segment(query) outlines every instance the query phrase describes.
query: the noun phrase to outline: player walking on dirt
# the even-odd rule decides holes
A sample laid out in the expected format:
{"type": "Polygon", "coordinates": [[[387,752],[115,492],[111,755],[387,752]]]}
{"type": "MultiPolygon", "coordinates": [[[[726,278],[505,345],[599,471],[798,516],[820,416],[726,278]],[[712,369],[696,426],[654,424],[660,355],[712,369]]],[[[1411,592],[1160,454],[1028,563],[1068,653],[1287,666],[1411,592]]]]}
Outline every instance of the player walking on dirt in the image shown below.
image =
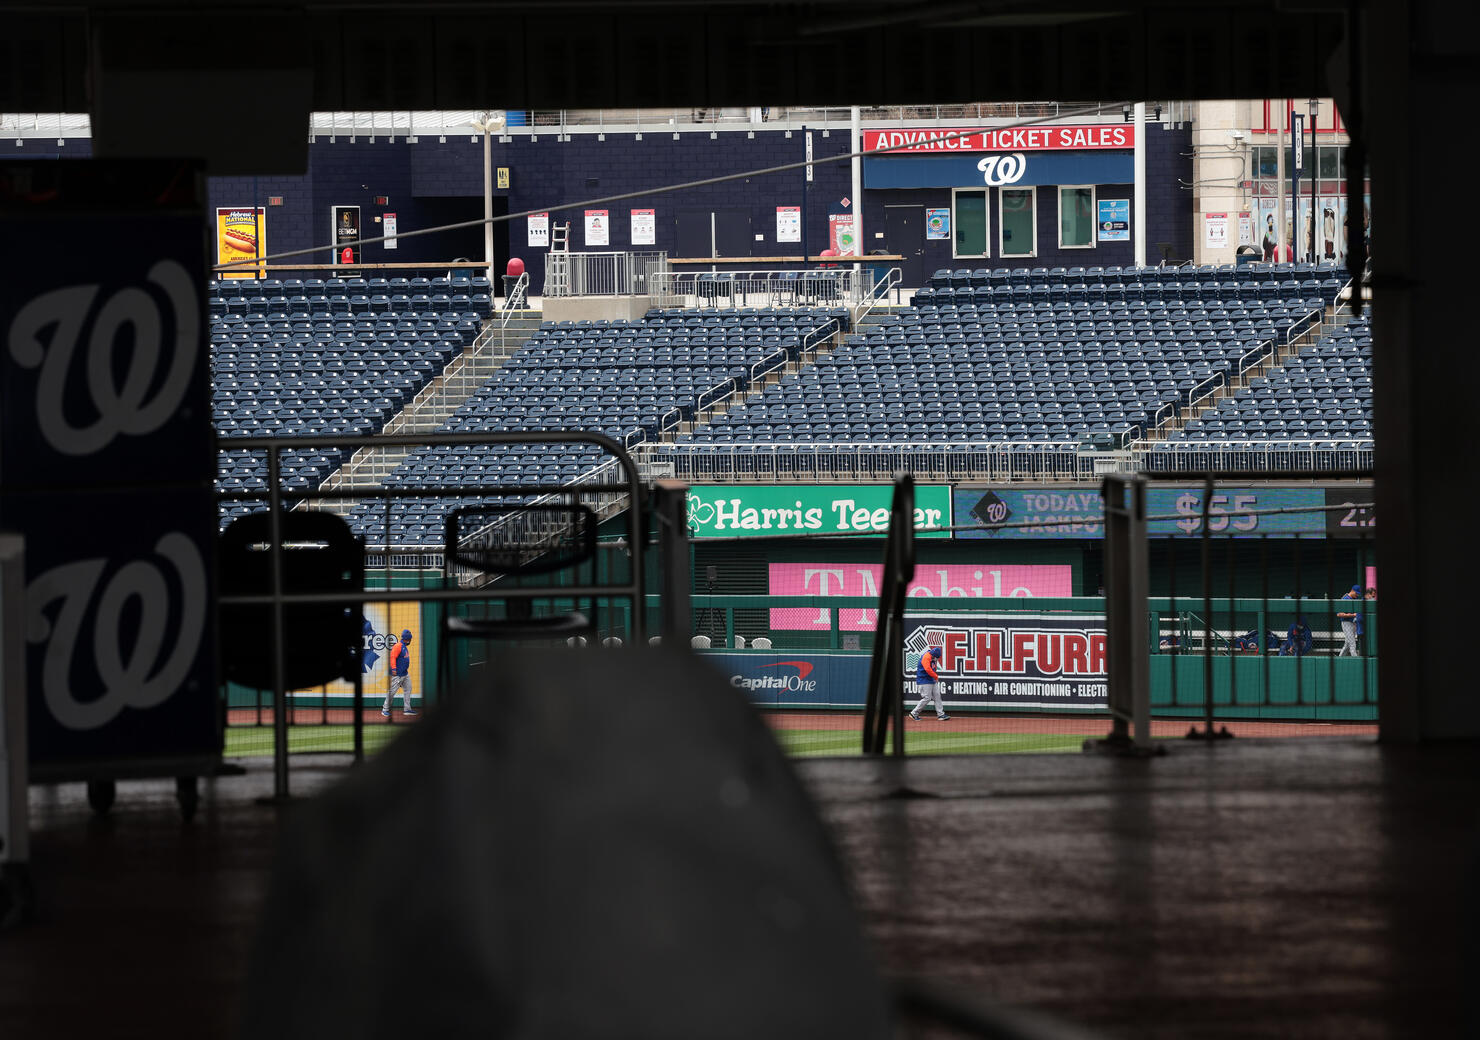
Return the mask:
{"type": "Polygon", "coordinates": [[[938,669],[943,658],[942,650],[937,647],[930,647],[922,654],[916,670],[916,685],[922,696],[916,706],[910,713],[912,719],[920,721],[920,710],[929,702],[933,701],[938,721],[949,720],[949,715],[945,712],[939,691],[939,680],[938,669]]]}
{"type": "Polygon", "coordinates": [[[400,641],[392,647],[388,660],[389,674],[389,688],[381,712],[382,716],[390,717],[394,699],[399,691],[403,704],[403,715],[414,716],[418,714],[412,707],[411,697],[412,693],[409,676],[411,652],[410,646],[413,636],[408,628],[401,633],[400,641]]]}

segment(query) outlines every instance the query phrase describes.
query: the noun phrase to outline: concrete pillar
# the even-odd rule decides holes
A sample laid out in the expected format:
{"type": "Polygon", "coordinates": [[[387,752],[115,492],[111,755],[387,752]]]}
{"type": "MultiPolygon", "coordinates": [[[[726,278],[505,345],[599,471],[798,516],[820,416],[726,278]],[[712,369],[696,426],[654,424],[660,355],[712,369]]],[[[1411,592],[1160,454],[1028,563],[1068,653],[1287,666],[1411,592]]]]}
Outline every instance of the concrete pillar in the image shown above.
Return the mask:
{"type": "Polygon", "coordinates": [[[1449,208],[1435,181],[1446,160],[1463,153],[1454,139],[1454,113],[1475,110],[1480,84],[1473,71],[1480,63],[1475,33],[1457,31],[1455,19],[1474,21],[1441,0],[1376,0],[1363,33],[1366,139],[1370,147],[1373,225],[1374,420],[1378,546],[1381,735],[1384,740],[1409,741],[1480,736],[1480,686],[1475,679],[1475,630],[1480,614],[1480,561],[1472,537],[1473,504],[1480,482],[1473,389],[1480,380],[1480,364],[1468,304],[1473,292],[1472,232],[1462,210],[1449,208]]]}

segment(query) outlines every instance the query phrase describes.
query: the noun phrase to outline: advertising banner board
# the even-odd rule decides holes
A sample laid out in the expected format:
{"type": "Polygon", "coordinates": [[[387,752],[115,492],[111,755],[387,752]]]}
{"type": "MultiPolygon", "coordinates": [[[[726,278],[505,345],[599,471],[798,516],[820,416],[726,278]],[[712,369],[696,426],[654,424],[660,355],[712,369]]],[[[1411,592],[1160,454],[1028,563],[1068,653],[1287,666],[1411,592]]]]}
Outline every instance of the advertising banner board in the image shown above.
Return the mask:
{"type": "MultiPolygon", "coordinates": [[[[688,490],[687,504],[690,535],[695,538],[718,537],[772,536],[789,532],[828,533],[887,532],[893,489],[889,484],[872,485],[695,485],[688,490]]],[[[916,487],[914,525],[922,538],[949,538],[950,532],[921,530],[951,525],[951,488],[946,485],[921,485],[916,487]]]]}
{"type": "Polygon", "coordinates": [[[1053,708],[1105,709],[1107,705],[1106,632],[1104,616],[1051,613],[905,614],[906,673],[902,678],[912,687],[918,657],[931,645],[944,650],[940,668],[943,701],[950,706],[994,707],[1024,709],[1053,708]]]}
{"type": "MultiPolygon", "coordinates": [[[[913,599],[1007,597],[1069,597],[1073,595],[1073,567],[1069,565],[1007,565],[985,564],[919,564],[906,594],[913,599]]],[[[770,563],[768,594],[791,596],[857,596],[878,597],[883,565],[859,563],[770,563]]],[[[771,608],[770,628],[781,630],[831,631],[833,610],[824,605],[813,607],[771,608]]],[[[840,611],[838,621],[840,631],[873,631],[878,616],[875,609],[845,608],[840,611]]]]}

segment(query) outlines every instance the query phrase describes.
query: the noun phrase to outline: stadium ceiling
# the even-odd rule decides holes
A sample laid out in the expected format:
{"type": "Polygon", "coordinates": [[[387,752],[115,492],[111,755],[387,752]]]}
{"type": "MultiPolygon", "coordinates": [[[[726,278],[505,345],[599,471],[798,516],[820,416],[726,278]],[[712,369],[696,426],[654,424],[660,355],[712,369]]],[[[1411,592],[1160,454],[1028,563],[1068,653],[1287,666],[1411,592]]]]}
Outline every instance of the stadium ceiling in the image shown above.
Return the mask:
{"type": "Polygon", "coordinates": [[[1104,101],[1333,96],[1326,68],[1343,35],[1348,2],[1258,0],[1100,4],[1091,0],[996,0],[992,2],[889,3],[859,0],[765,3],[748,0],[519,0],[515,2],[333,2],[264,6],[231,0],[123,0],[46,6],[0,1],[0,112],[90,112],[98,154],[146,154],[177,138],[181,127],[197,127],[214,172],[223,172],[225,141],[252,142],[258,172],[288,172],[305,161],[303,137],[309,111],[512,108],[588,108],[917,104],[1021,100],[1104,101]]]}

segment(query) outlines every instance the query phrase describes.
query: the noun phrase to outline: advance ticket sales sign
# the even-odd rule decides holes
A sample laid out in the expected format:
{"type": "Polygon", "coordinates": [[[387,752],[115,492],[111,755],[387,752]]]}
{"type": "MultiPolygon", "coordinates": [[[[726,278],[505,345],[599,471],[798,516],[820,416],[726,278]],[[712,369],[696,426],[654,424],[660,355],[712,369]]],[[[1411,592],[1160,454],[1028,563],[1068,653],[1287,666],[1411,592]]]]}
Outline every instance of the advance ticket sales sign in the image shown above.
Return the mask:
{"type": "Polygon", "coordinates": [[[1107,706],[1106,635],[1104,615],[1024,614],[905,614],[906,696],[914,689],[914,666],[925,649],[934,644],[943,649],[942,700],[951,707],[1106,710],[1107,706]]]}

